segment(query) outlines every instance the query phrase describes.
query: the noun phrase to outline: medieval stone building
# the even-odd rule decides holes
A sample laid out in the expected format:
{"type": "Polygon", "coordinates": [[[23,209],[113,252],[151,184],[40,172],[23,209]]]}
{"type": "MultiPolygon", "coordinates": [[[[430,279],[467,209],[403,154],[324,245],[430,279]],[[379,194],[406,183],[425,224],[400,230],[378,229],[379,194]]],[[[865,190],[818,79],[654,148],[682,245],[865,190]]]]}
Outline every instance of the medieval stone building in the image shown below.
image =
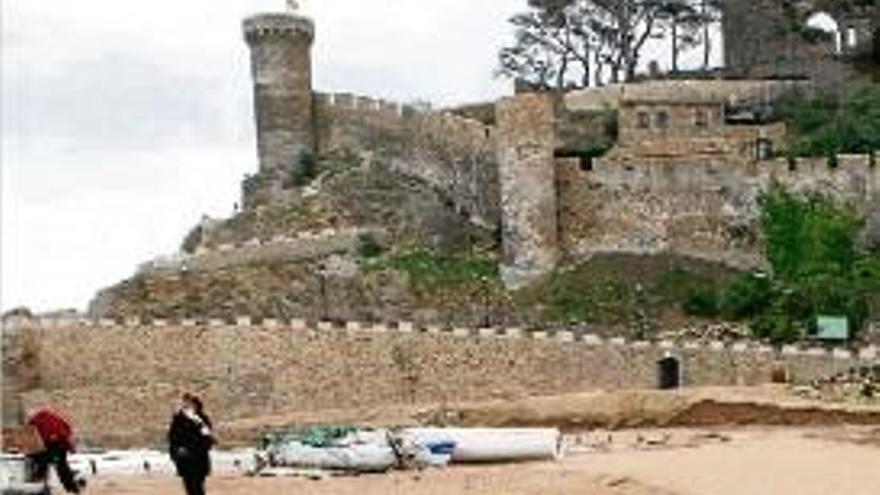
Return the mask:
{"type": "Polygon", "coordinates": [[[874,48],[874,39],[879,23],[880,1],[868,0],[723,0],[723,29],[726,67],[731,74],[743,77],[828,77],[846,70],[846,61],[869,56],[874,48]]]}
{"type": "MultiPolygon", "coordinates": [[[[297,199],[302,190],[290,178],[308,164],[309,157],[342,155],[385,164],[397,172],[420,179],[444,195],[459,213],[474,223],[501,231],[503,247],[502,275],[509,288],[527,285],[553,270],[560,260],[582,259],[603,252],[650,254],[670,252],[746,268],[763,267],[756,216],[759,193],[774,181],[798,190],[819,191],[848,200],[864,208],[880,196],[880,174],[867,156],[842,157],[831,166],[823,159],[790,161],[774,155],[787,139],[785,125],[768,120],[771,102],[799,82],[792,80],[651,81],[555,95],[543,93],[521,94],[496,102],[494,118],[479,120],[447,111],[437,111],[347,94],[325,94],[312,89],[310,48],[316,31],[312,21],[292,13],[254,16],[244,22],[245,36],[252,50],[260,171],[244,185],[244,205],[250,209],[297,199]],[[601,158],[592,158],[583,146],[597,139],[594,115],[616,112],[616,145],[601,158]]],[[[793,48],[772,35],[785,14],[769,0],[729,1],[726,27],[751,36],[728,36],[728,55],[736,70],[778,76],[775,56],[793,48]],[[770,43],[758,50],[748,43],[770,43]]],[[[844,53],[827,52],[830,61],[860,53],[868,33],[867,6],[846,13],[836,11],[845,26],[855,26],[854,44],[847,34],[844,53]]],[[[812,46],[795,51],[802,57],[812,56],[812,46]]]]}

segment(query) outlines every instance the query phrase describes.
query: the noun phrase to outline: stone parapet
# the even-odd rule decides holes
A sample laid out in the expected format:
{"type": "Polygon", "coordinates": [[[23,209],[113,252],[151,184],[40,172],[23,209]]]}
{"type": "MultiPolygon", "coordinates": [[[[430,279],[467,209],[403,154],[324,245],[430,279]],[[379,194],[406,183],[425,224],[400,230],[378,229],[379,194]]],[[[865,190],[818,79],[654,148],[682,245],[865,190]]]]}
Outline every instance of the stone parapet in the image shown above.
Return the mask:
{"type": "Polygon", "coordinates": [[[304,17],[295,15],[280,13],[263,13],[248,18],[243,21],[243,31],[248,42],[254,41],[258,38],[273,36],[306,36],[310,41],[314,38],[315,32],[315,24],[311,19],[304,17]]]}

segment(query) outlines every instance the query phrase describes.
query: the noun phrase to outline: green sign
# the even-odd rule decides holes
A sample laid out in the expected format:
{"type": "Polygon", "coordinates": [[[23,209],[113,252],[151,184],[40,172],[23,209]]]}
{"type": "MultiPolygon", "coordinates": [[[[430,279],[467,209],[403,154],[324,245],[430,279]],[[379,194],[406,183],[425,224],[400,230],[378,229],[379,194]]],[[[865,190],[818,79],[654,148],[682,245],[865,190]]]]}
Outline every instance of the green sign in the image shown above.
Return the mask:
{"type": "Polygon", "coordinates": [[[817,337],[822,340],[845,341],[849,339],[849,320],[845,317],[821,316],[817,318],[817,337]]]}

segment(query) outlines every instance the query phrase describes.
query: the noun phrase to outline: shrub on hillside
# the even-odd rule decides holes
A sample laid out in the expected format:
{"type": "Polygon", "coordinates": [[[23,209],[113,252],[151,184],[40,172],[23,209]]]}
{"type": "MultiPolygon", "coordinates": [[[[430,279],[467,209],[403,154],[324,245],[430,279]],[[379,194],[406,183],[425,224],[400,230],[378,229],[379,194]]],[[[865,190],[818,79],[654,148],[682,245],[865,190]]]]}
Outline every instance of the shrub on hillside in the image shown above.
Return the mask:
{"type": "Polygon", "coordinates": [[[687,315],[706,318],[714,318],[720,315],[720,297],[718,292],[714,290],[705,290],[691,293],[685,300],[682,306],[683,310],[687,315]]]}
{"type": "Polygon", "coordinates": [[[723,291],[719,303],[719,311],[725,318],[733,320],[742,320],[752,318],[763,313],[767,308],[772,299],[772,285],[767,275],[750,273],[737,278],[723,291]]]}
{"type": "Polygon", "coordinates": [[[818,316],[846,316],[854,332],[858,332],[871,317],[872,308],[880,308],[880,257],[859,251],[856,238],[863,223],[853,208],[819,196],[799,197],[775,185],[761,197],[761,222],[766,256],[772,267],[772,275],[748,274],[741,276],[719,291],[696,293],[684,302],[684,310],[691,315],[709,317],[719,315],[728,320],[749,321],[756,336],[778,344],[792,341],[814,332],[818,316]]]}
{"type": "Polygon", "coordinates": [[[777,114],[788,124],[793,136],[789,146],[789,153],[800,156],[827,157],[843,153],[868,153],[880,149],[880,85],[872,84],[860,84],[840,88],[834,93],[810,95],[802,93],[794,93],[779,101],[776,107],[777,114]]]}
{"type": "Polygon", "coordinates": [[[384,252],[384,249],[373,234],[366,233],[359,236],[358,253],[362,259],[371,259],[376,258],[384,252]]]}
{"type": "Polygon", "coordinates": [[[484,285],[497,283],[500,279],[497,264],[494,260],[480,257],[464,255],[441,255],[425,249],[418,249],[395,254],[382,262],[384,266],[407,273],[414,284],[424,287],[450,287],[472,285],[484,285]]]}

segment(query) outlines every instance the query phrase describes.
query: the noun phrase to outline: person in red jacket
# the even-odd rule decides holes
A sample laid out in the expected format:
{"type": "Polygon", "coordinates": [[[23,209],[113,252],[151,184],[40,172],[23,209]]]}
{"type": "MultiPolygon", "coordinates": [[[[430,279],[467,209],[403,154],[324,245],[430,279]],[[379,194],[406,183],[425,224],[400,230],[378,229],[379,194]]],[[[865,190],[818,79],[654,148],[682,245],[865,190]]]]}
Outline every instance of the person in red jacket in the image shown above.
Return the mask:
{"type": "Polygon", "coordinates": [[[35,480],[43,481],[47,478],[50,465],[54,467],[59,478],[65,490],[70,493],[80,493],[82,486],[77,480],[67,461],[67,455],[75,451],[72,428],[69,421],[59,413],[48,408],[42,408],[31,412],[26,423],[35,429],[43,443],[44,449],[40,452],[33,453],[28,456],[32,467],[32,475],[35,480]]]}

